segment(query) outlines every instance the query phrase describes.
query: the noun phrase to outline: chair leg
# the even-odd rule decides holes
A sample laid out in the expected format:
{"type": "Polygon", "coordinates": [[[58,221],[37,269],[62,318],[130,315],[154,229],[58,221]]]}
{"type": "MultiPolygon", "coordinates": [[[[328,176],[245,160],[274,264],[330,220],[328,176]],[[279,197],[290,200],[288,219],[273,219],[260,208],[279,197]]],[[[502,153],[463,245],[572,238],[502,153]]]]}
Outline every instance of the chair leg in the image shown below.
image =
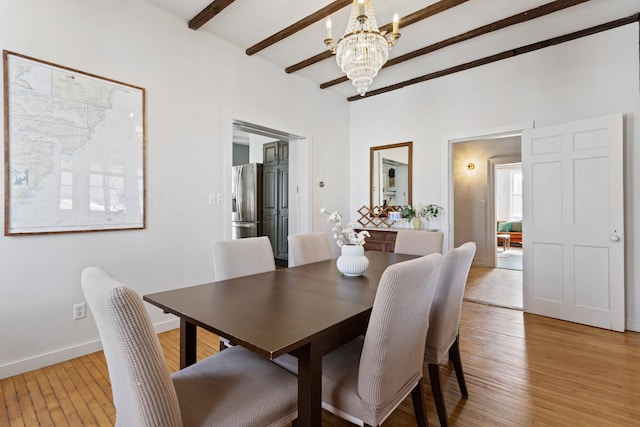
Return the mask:
{"type": "Polygon", "coordinates": [[[442,389],[440,381],[439,368],[439,364],[428,364],[430,381],[433,395],[439,419],[441,427],[448,427],[448,418],[442,389]]]}
{"type": "Polygon", "coordinates": [[[428,427],[428,422],[424,404],[424,400],[423,382],[421,377],[417,384],[411,392],[414,410],[418,427],[428,427]]]}
{"type": "Polygon", "coordinates": [[[449,350],[449,358],[453,363],[456,375],[462,396],[466,398],[468,397],[468,391],[466,385],[461,359],[459,347],[459,336],[456,336],[456,338],[449,350]]]}

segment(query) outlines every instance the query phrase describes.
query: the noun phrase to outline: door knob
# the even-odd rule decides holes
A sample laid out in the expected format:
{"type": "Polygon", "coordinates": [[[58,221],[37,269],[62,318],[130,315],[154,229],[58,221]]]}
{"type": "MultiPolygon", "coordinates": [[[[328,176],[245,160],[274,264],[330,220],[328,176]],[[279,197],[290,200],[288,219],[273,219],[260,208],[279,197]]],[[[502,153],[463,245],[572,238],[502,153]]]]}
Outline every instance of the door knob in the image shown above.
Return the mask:
{"type": "Polygon", "coordinates": [[[620,237],[618,235],[614,234],[612,234],[611,236],[610,234],[610,239],[612,242],[616,242],[620,241],[620,237]]]}

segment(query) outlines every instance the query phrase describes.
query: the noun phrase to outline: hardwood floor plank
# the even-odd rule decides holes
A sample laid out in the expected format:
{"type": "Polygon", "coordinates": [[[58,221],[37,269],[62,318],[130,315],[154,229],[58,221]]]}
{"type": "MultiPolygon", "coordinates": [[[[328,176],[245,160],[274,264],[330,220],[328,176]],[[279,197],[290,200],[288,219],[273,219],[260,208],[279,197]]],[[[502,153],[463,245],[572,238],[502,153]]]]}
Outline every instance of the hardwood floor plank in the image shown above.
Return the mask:
{"type": "MultiPolygon", "coordinates": [[[[30,398],[31,407],[29,408],[33,413],[35,425],[44,426],[49,426],[53,425],[53,422],[43,395],[44,391],[39,386],[34,371],[23,374],[23,377],[25,381],[26,392],[30,398]]],[[[23,409],[23,419],[25,418],[24,414],[25,406],[21,401],[21,406],[23,409]]]]}
{"type": "Polygon", "coordinates": [[[19,402],[20,398],[17,392],[14,381],[16,377],[11,377],[5,382],[3,379],[3,393],[5,397],[5,403],[10,427],[19,426],[25,426],[21,416],[21,411],[19,402]]]}
{"type": "Polygon", "coordinates": [[[53,365],[48,367],[43,368],[59,402],[64,415],[67,425],[72,425],[82,422],[77,413],[67,391],[64,386],[62,380],[58,375],[58,372],[61,367],[60,365],[53,365]]]}
{"type": "Polygon", "coordinates": [[[20,407],[22,421],[26,426],[37,425],[37,419],[34,407],[34,403],[31,398],[26,382],[24,373],[14,377],[14,384],[20,407]]]}
{"type": "Polygon", "coordinates": [[[82,384],[77,389],[82,394],[89,393],[86,397],[88,406],[99,425],[109,425],[115,421],[115,412],[112,405],[111,396],[107,396],[102,389],[96,382],[85,366],[81,357],[70,361],[75,369],[73,377],[75,384],[82,384]],[[113,416],[113,421],[110,417],[113,416]]]}
{"type": "Polygon", "coordinates": [[[63,382],[69,394],[71,400],[81,420],[86,424],[101,425],[97,418],[100,418],[100,414],[94,412],[95,407],[95,403],[94,399],[90,398],[90,393],[86,386],[74,368],[72,361],[61,362],[63,374],[63,382]]]}
{"type": "Polygon", "coordinates": [[[47,376],[46,375],[44,369],[38,369],[33,372],[46,404],[46,408],[54,426],[62,425],[66,422],[66,418],[47,376]]]}
{"type": "Polygon", "coordinates": [[[5,399],[4,386],[4,380],[0,384],[0,425],[9,425],[9,420],[8,407],[5,399]]]}

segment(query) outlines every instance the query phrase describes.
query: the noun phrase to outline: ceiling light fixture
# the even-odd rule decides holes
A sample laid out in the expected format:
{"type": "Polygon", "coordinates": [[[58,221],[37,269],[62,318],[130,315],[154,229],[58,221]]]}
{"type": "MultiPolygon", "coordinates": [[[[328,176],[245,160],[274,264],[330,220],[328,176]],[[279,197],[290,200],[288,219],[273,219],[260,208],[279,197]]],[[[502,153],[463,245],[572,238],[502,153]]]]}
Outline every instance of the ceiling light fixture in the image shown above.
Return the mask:
{"type": "Polygon", "coordinates": [[[389,39],[385,32],[380,32],[377,25],[373,4],[373,0],[354,0],[351,13],[345,34],[335,44],[331,32],[331,19],[326,23],[327,37],[324,41],[330,51],[335,54],[338,65],[352,82],[360,95],[364,96],[373,79],[381,68],[387,61],[389,49],[394,46],[400,36],[399,30],[399,18],[395,14],[393,22],[393,32],[389,39]]]}

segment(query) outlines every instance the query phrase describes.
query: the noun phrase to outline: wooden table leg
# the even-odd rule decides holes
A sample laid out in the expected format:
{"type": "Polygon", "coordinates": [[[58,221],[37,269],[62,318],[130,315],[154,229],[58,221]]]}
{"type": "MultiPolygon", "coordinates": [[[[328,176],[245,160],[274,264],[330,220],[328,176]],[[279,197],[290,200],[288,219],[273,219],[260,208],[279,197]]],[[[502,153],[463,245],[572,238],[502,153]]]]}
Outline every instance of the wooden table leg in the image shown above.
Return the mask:
{"type": "Polygon", "coordinates": [[[188,322],[182,317],[180,320],[180,369],[184,368],[195,363],[196,363],[196,358],[197,334],[196,330],[197,326],[195,324],[188,322]]]}
{"type": "Polygon", "coordinates": [[[321,427],[322,417],[321,401],[322,397],[322,355],[320,351],[318,343],[310,343],[294,352],[298,359],[298,418],[296,424],[300,426],[321,427]]]}

